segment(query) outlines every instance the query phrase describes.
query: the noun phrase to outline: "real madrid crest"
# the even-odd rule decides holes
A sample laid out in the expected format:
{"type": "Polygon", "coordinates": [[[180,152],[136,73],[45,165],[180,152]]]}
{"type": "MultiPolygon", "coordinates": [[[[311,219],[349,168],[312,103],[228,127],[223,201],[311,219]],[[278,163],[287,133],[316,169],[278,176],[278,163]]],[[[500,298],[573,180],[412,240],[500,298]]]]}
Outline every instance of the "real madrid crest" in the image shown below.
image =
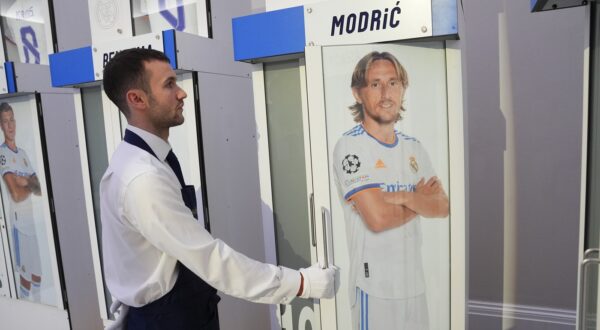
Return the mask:
{"type": "Polygon", "coordinates": [[[117,20],[118,12],[118,8],[117,4],[115,0],[97,0],[95,8],[95,13],[96,19],[99,25],[104,29],[108,29],[112,28],[115,24],[117,20]]]}
{"type": "Polygon", "coordinates": [[[409,164],[411,169],[413,173],[417,173],[419,170],[419,166],[415,157],[414,156],[410,156],[409,159],[409,164]]]}

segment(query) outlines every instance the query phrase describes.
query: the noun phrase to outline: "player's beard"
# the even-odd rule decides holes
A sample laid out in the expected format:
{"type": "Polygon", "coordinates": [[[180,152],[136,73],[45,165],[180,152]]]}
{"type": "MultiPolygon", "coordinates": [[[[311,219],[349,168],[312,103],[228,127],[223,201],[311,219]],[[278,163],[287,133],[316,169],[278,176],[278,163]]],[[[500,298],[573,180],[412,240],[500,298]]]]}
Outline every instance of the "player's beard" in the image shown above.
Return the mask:
{"type": "Polygon", "coordinates": [[[380,125],[387,125],[396,123],[399,120],[400,116],[400,109],[396,109],[393,113],[387,113],[392,111],[383,110],[386,112],[382,113],[378,113],[372,114],[367,112],[366,115],[370,117],[373,121],[380,125]]]}

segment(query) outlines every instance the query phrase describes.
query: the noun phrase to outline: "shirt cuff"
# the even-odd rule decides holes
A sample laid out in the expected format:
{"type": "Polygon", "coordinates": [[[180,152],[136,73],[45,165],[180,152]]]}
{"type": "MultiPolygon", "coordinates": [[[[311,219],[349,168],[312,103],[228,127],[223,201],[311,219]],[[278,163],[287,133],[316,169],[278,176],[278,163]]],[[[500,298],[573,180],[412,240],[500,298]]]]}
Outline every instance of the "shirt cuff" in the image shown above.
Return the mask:
{"type": "Polygon", "coordinates": [[[282,298],[281,304],[289,304],[296,296],[300,288],[301,279],[301,275],[299,271],[288,268],[287,267],[279,266],[281,270],[281,284],[280,288],[282,288],[287,293],[283,299],[282,298]]]}

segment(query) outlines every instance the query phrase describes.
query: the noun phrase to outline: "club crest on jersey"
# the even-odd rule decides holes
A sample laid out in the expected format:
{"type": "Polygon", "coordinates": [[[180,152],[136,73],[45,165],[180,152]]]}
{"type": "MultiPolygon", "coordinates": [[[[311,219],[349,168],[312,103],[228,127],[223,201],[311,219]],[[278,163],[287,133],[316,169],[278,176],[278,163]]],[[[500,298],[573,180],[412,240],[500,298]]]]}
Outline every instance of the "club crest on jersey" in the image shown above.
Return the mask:
{"type": "Polygon", "coordinates": [[[0,165],[4,166],[6,163],[6,159],[5,155],[0,155],[0,165]]]}
{"type": "Polygon", "coordinates": [[[415,157],[414,156],[410,156],[409,159],[409,164],[411,169],[413,173],[417,173],[419,170],[419,166],[417,162],[415,157]]]}
{"type": "Polygon", "coordinates": [[[98,23],[103,29],[107,29],[112,28],[115,24],[117,20],[118,14],[118,7],[115,0],[99,0],[96,4],[96,9],[95,11],[96,15],[96,19],[98,23]]]}
{"type": "Polygon", "coordinates": [[[358,156],[350,154],[347,154],[342,161],[342,168],[344,172],[348,174],[352,174],[358,172],[359,169],[361,165],[360,161],[358,156]]]}

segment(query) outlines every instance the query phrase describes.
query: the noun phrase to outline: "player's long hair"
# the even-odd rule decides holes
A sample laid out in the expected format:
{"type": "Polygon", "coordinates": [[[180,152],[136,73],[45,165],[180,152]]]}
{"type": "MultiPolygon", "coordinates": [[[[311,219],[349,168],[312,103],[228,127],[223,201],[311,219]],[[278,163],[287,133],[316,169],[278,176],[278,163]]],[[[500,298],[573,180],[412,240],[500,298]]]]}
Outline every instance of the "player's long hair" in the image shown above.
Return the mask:
{"type": "MultiPolygon", "coordinates": [[[[408,88],[408,75],[405,69],[396,58],[396,57],[387,52],[383,52],[373,51],[364,56],[357,64],[352,75],[351,84],[351,89],[359,89],[367,86],[366,77],[367,72],[374,61],[383,60],[388,60],[393,64],[396,70],[398,77],[401,82],[404,89],[408,88]]],[[[364,121],[364,112],[363,105],[357,102],[352,105],[349,108],[354,118],[355,122],[360,123],[364,121]]],[[[402,112],[406,111],[404,104],[404,100],[401,100],[401,105],[396,122],[402,119],[402,112]]]]}

